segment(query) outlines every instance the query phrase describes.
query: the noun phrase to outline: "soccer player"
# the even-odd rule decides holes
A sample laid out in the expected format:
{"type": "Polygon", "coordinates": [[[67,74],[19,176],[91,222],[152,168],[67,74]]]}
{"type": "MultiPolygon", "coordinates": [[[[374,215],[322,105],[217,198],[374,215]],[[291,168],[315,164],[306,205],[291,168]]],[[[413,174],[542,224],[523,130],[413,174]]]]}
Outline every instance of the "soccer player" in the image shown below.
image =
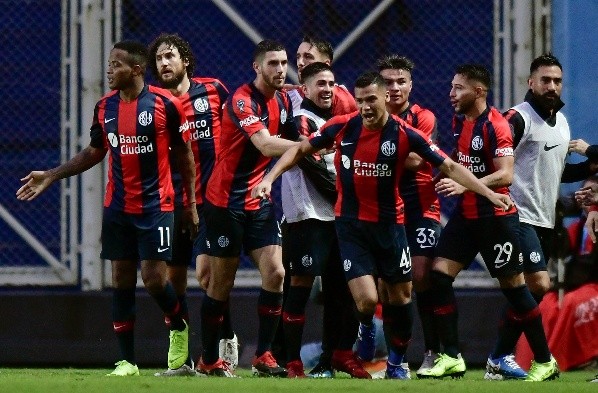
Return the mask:
{"type": "MultiPolygon", "coordinates": [[[[511,108],[505,115],[514,134],[514,175],[510,191],[518,210],[520,223],[518,233],[523,260],[524,279],[538,305],[550,287],[550,280],[547,270],[547,259],[549,255],[556,216],[555,208],[559,194],[560,183],[582,181],[598,168],[588,160],[576,165],[565,163],[567,154],[574,151],[592,156],[593,150],[582,140],[570,141],[570,132],[566,117],[559,111],[564,105],[560,99],[562,87],[562,66],[556,57],[551,54],[544,54],[533,61],[530,66],[529,89],[524,102],[511,108]]],[[[522,330],[522,324],[507,313],[503,317],[502,328],[505,333],[501,335],[493,352],[487,362],[486,379],[525,378],[525,373],[514,360],[512,353],[522,330]]]]}
{"type": "Polygon", "coordinates": [[[146,289],[170,320],[170,346],[168,354],[168,367],[173,370],[181,367],[188,357],[188,327],[175,291],[166,274],[166,261],[171,260],[174,195],[170,169],[169,148],[174,150],[187,199],[184,211],[184,222],[191,236],[196,236],[198,220],[195,204],[195,173],[187,123],[180,102],[166,90],[146,85],[144,79],[147,61],[147,50],[143,44],[133,41],[123,41],[115,44],[109,55],[107,76],[109,87],[113,90],[97,102],[90,132],[91,142],[87,147],[66,163],[47,171],[34,171],[21,180],[26,182],[17,192],[18,199],[28,201],[35,198],[55,181],[81,173],[100,162],[109,153],[108,181],[103,212],[101,258],[112,260],[113,308],[113,325],[119,344],[122,357],[114,371],[107,375],[118,376],[139,375],[134,352],[135,293],[137,275],[137,261],[141,260],[141,275],[146,289]]]}
{"type": "MultiPolygon", "coordinates": [[[[296,57],[296,61],[299,77],[299,82],[302,83],[302,69],[313,62],[322,62],[331,65],[334,53],[331,43],[322,39],[309,35],[305,35],[297,50],[296,57]]],[[[341,115],[350,113],[358,110],[354,98],[344,85],[335,84],[333,91],[333,101],[332,105],[333,115],[341,115]]],[[[285,85],[292,102],[294,111],[299,110],[304,94],[301,85],[297,86],[293,85],[285,85]]]]}
{"type": "MultiPolygon", "coordinates": [[[[417,308],[423,331],[425,350],[423,362],[418,372],[431,368],[440,350],[439,338],[432,324],[431,296],[429,275],[434,255],[434,248],[441,231],[440,218],[440,207],[438,197],[434,189],[432,165],[424,161],[415,172],[406,168],[401,177],[400,182],[401,197],[405,205],[405,229],[412,259],[413,273],[413,288],[417,297],[417,308]]],[[[431,111],[411,102],[409,98],[413,86],[412,73],[415,65],[411,59],[403,56],[390,55],[377,60],[377,68],[387,84],[390,100],[387,104],[387,109],[390,113],[398,116],[412,126],[423,132],[428,139],[435,141],[437,129],[436,118],[431,111]]],[[[360,327],[360,337],[367,336],[366,327],[360,327]]],[[[415,153],[409,153],[416,159],[415,153]]]]}
{"type": "MultiPolygon", "coordinates": [[[[322,297],[324,305],[323,324],[322,351],[317,365],[307,374],[311,377],[320,378],[330,378],[334,376],[334,370],[332,366],[332,359],[333,351],[338,345],[340,340],[345,341],[337,332],[338,323],[343,323],[348,327],[358,324],[352,311],[354,306],[350,295],[348,303],[345,296],[327,295],[331,293],[342,294],[348,291],[342,270],[331,269],[322,276],[322,289],[325,293],[322,297]]],[[[305,35],[297,50],[296,57],[296,63],[300,81],[302,80],[302,72],[305,67],[315,62],[321,62],[331,66],[333,58],[333,49],[331,43],[314,36],[305,35]]],[[[332,102],[331,111],[332,115],[341,115],[355,112],[357,108],[354,98],[345,86],[335,83],[332,92],[332,102]]],[[[285,85],[292,102],[294,112],[299,111],[304,96],[304,92],[301,86],[285,85]]],[[[283,246],[283,260],[286,268],[289,262],[285,251],[289,248],[283,246]]],[[[278,334],[277,341],[285,341],[278,334]]],[[[284,284],[288,284],[289,278],[287,277],[284,284]]],[[[343,331],[348,334],[351,330],[347,329],[343,331]]],[[[346,357],[346,361],[350,361],[352,357],[346,357]]],[[[336,197],[336,190],[334,190],[334,200],[336,197]]]]}
{"type": "MultiPolygon", "coordinates": [[[[498,278],[501,290],[509,302],[509,315],[520,322],[536,358],[526,379],[533,381],[557,377],[559,372],[555,359],[550,354],[543,328],[539,308],[524,281],[518,235],[519,220],[515,206],[507,210],[498,209],[450,179],[440,179],[436,186],[438,192],[448,196],[460,195],[456,210],[443,230],[438,243],[430,277],[433,294],[434,323],[437,327],[444,353],[440,354],[433,367],[418,374],[421,377],[441,378],[446,376],[459,377],[465,373],[466,365],[459,352],[457,324],[457,310],[452,284],[457,274],[472,262],[476,254],[480,252],[492,277],[498,278]]],[[[453,132],[457,145],[455,153],[460,163],[471,170],[485,185],[506,196],[513,177],[513,159],[512,136],[507,122],[497,110],[486,103],[491,79],[489,71],[480,65],[465,64],[457,67],[451,86],[450,99],[456,113],[453,120],[453,132]]]]}
{"type": "MultiPolygon", "coordinates": [[[[328,362],[329,366],[348,373],[354,378],[371,378],[356,359],[352,349],[358,324],[353,312],[353,302],[344,279],[334,224],[334,203],[336,199],[335,179],[336,175],[333,162],[334,152],[312,156],[307,156],[295,167],[283,174],[281,190],[283,211],[288,224],[283,244],[290,262],[290,285],[287,291],[283,309],[283,328],[286,347],[288,377],[306,377],[300,355],[301,341],[305,319],[305,309],[315,277],[322,276],[324,304],[324,319],[334,315],[339,319],[327,321],[334,330],[327,339],[332,355],[328,362]]],[[[299,110],[295,113],[295,121],[301,134],[308,137],[319,129],[332,115],[333,90],[335,85],[333,72],[328,64],[315,61],[302,69],[302,76],[304,97],[299,110]]]]}
{"type": "Polygon", "coordinates": [[[367,325],[371,323],[378,300],[382,302],[385,337],[389,352],[385,378],[408,379],[408,371],[401,366],[411,335],[413,314],[411,300],[411,259],[403,225],[404,209],[399,190],[399,179],[409,152],[413,151],[459,182],[471,187],[501,208],[509,209],[512,203],[507,195],[495,193],[485,186],[466,169],[441,153],[438,148],[398,117],[389,114],[385,107],[390,98],[384,79],[377,73],[365,73],[355,81],[355,96],[360,112],[333,118],[323,125],[319,131],[284,154],[272,169],[252,191],[252,196],[258,198],[269,194],[272,182],[285,170],[289,169],[303,156],[336,146],[334,162],[337,174],[336,184],[338,193],[335,209],[335,223],[343,266],[350,290],[357,307],[358,319],[367,325]],[[377,288],[375,275],[381,279],[377,288]]]}
{"type": "MultiPolygon", "coordinates": [[[[186,295],[188,266],[192,259],[196,261],[196,275],[201,287],[205,290],[209,276],[209,263],[206,251],[205,222],[203,215],[203,204],[206,185],[213,169],[220,139],[220,131],[222,115],[222,107],[228,95],[228,91],[222,82],[214,78],[193,77],[196,61],[189,43],[176,34],[163,33],[152,42],[149,47],[150,69],[158,82],[180,100],[190,127],[190,138],[195,164],[196,179],[195,186],[196,205],[200,221],[199,234],[193,242],[180,220],[184,204],[180,173],[177,171],[176,160],[171,158],[175,196],[175,208],[173,242],[173,256],[167,267],[168,278],[174,286],[188,323],[188,309],[186,295]]],[[[234,369],[238,363],[238,340],[230,325],[230,313],[227,307],[225,312],[220,343],[220,357],[234,369]]],[[[165,376],[194,374],[192,361],[189,365],[185,365],[176,370],[167,370],[159,375],[165,376]]]]}
{"type": "Polygon", "coordinates": [[[287,54],[282,44],[272,40],[264,40],[258,44],[254,52],[253,65],[256,76],[253,82],[242,85],[228,99],[224,110],[221,133],[221,147],[216,165],[207,186],[204,210],[207,227],[208,255],[212,256],[209,283],[201,308],[203,353],[199,363],[199,371],[205,374],[220,376],[233,376],[218,355],[218,338],[223,315],[239,262],[241,247],[247,252],[259,269],[262,279],[262,286],[258,300],[259,327],[257,348],[252,364],[255,372],[260,375],[286,376],[286,370],[278,365],[271,352],[271,345],[281,314],[284,271],[281,255],[281,237],[272,202],[252,200],[249,190],[262,179],[273,157],[283,154],[299,137],[293,118],[292,106],[286,92],[282,90],[287,70],[287,54]]]}

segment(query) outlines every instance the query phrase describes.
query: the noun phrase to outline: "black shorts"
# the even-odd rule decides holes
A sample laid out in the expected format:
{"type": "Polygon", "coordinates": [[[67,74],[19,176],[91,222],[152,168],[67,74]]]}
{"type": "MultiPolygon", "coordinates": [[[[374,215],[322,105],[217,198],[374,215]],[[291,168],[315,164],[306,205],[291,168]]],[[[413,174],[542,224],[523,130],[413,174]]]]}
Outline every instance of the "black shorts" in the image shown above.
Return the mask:
{"type": "Polygon", "coordinates": [[[552,229],[534,226],[527,223],[520,222],[519,233],[520,245],[523,258],[523,270],[527,273],[532,273],[547,270],[547,263],[546,256],[549,251],[551,236],[552,238],[552,229]]]}
{"type": "Polygon", "coordinates": [[[466,267],[471,264],[478,252],[482,255],[486,266],[492,277],[509,276],[521,273],[523,268],[518,236],[519,219],[517,214],[504,216],[473,219],[467,219],[456,213],[448,222],[442,231],[436,250],[436,256],[452,260],[461,263],[466,267]]]}
{"type": "Polygon", "coordinates": [[[390,284],[411,281],[412,275],[411,259],[403,225],[391,223],[377,223],[354,220],[337,219],[335,223],[338,237],[340,252],[347,281],[366,275],[372,275],[380,278],[390,284]]]}
{"type": "Polygon", "coordinates": [[[172,256],[172,241],[174,212],[157,212],[138,214],[131,214],[104,207],[102,227],[102,245],[101,258],[112,260],[149,260],[170,261],[172,256]]]}
{"type": "Polygon", "coordinates": [[[412,256],[424,256],[429,258],[433,258],[435,254],[435,247],[439,238],[441,230],[441,224],[432,218],[422,217],[417,220],[410,222],[405,225],[405,229],[410,251],[412,256]]]}
{"type": "Polygon", "coordinates": [[[283,239],[283,249],[290,263],[290,276],[320,276],[326,269],[327,263],[339,263],[340,259],[336,231],[334,221],[323,221],[315,219],[309,219],[291,223],[287,223],[287,230],[283,239]]]}
{"type": "Polygon", "coordinates": [[[242,249],[247,252],[271,245],[281,245],[281,238],[280,223],[276,220],[274,208],[271,204],[267,204],[254,211],[223,208],[204,202],[204,213],[207,230],[206,242],[208,255],[218,257],[233,257],[240,256],[242,249]]]}
{"type": "Polygon", "coordinates": [[[199,229],[197,237],[194,240],[190,239],[190,235],[187,231],[183,232],[182,217],[184,210],[183,206],[175,208],[174,215],[173,248],[172,258],[168,265],[171,266],[186,266],[190,265],[195,266],[194,262],[197,255],[206,254],[206,230],[205,219],[203,213],[203,205],[197,205],[196,207],[199,220],[199,229]]]}

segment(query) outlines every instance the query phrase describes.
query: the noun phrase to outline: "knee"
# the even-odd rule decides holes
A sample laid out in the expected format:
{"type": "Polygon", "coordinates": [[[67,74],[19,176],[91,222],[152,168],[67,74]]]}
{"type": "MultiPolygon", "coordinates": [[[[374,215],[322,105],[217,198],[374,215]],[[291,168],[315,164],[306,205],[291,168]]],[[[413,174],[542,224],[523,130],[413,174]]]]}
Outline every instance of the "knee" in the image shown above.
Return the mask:
{"type": "Polygon", "coordinates": [[[165,287],[166,283],[166,277],[163,275],[155,271],[151,270],[149,271],[142,271],[142,279],[145,287],[149,293],[154,293],[160,291],[165,287]]]}
{"type": "Polygon", "coordinates": [[[365,298],[356,299],[355,301],[356,307],[359,312],[363,314],[369,315],[373,315],[375,312],[377,303],[376,299],[369,298],[363,297],[365,298]]]}
{"type": "Polygon", "coordinates": [[[550,287],[550,282],[547,280],[546,282],[544,281],[529,283],[528,286],[529,288],[531,293],[535,296],[537,296],[541,297],[544,295],[549,291],[550,287]]]}

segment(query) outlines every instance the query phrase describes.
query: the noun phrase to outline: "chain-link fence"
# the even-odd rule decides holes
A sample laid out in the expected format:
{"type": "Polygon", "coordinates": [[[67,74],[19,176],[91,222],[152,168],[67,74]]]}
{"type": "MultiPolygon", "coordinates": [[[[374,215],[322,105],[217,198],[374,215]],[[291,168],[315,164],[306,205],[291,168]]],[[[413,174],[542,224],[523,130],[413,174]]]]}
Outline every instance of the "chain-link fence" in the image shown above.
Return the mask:
{"type": "Polygon", "coordinates": [[[3,93],[0,98],[0,175],[2,192],[0,198],[0,269],[14,267],[21,268],[33,266],[45,267],[50,263],[39,255],[45,255],[46,259],[59,258],[61,245],[60,212],[60,187],[55,187],[40,198],[39,202],[27,205],[16,200],[15,193],[20,184],[19,178],[24,176],[32,169],[54,166],[60,163],[60,123],[61,109],[60,105],[61,19],[60,1],[15,1],[0,1],[0,44],[3,49],[0,64],[0,89],[3,93]],[[31,239],[29,245],[23,238],[31,239]]]}
{"type": "MultiPolygon", "coordinates": [[[[293,69],[296,50],[304,34],[309,33],[330,41],[335,49],[334,68],[337,80],[352,89],[355,78],[364,71],[373,70],[376,59],[392,52],[412,57],[416,64],[412,101],[432,110],[438,118],[440,146],[446,151],[451,150],[450,122],[452,114],[448,94],[455,67],[464,62],[481,63],[493,69],[493,0],[327,0],[282,1],[266,0],[111,0],[121,38],[138,40],[148,43],[161,32],[176,32],[191,43],[197,60],[196,75],[217,77],[232,91],[255,77],[251,64],[255,43],[263,38],[276,38],[286,45],[293,69]]],[[[66,18],[58,0],[1,1],[0,27],[3,52],[1,86],[4,93],[0,99],[0,134],[2,138],[0,164],[3,192],[0,197],[0,207],[5,214],[0,221],[0,267],[42,265],[47,264],[18,232],[14,225],[7,224],[9,216],[15,219],[55,257],[60,259],[60,189],[56,184],[35,202],[27,204],[15,200],[14,193],[20,183],[18,179],[33,169],[52,167],[59,163],[61,155],[60,123],[61,75],[61,18],[66,18]]],[[[92,113],[82,113],[83,122],[77,126],[87,130],[92,113]]],[[[102,50],[102,39],[98,36],[98,51],[102,50]]],[[[80,142],[83,148],[89,139],[80,142]]],[[[78,34],[74,28],[70,34],[78,34]]]]}

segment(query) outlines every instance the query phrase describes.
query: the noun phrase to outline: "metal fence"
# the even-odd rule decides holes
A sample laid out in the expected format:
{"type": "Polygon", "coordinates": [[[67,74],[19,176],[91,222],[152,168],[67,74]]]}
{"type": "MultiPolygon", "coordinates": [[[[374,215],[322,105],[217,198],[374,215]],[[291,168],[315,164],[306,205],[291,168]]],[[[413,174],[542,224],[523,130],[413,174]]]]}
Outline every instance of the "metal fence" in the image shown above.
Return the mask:
{"type": "MultiPolygon", "coordinates": [[[[33,203],[18,202],[14,196],[20,178],[33,169],[45,169],[59,164],[87,145],[93,105],[105,91],[105,61],[112,43],[119,39],[133,39],[148,43],[161,32],[176,32],[191,43],[197,60],[196,75],[217,77],[231,90],[255,77],[251,67],[253,46],[263,38],[276,38],[286,45],[291,63],[289,78],[295,77],[294,55],[303,35],[309,33],[330,41],[335,49],[334,68],[337,80],[352,89],[355,78],[364,71],[373,70],[376,59],[385,54],[400,53],[413,59],[416,64],[412,101],[432,110],[438,118],[440,147],[451,150],[450,121],[452,114],[448,94],[455,66],[467,62],[481,63],[500,75],[498,89],[512,82],[513,49],[511,43],[513,20],[510,12],[515,5],[510,0],[327,0],[282,1],[266,0],[33,0],[27,1],[3,0],[0,18],[0,42],[3,48],[0,106],[0,177],[4,191],[0,196],[0,285],[24,285],[28,284],[71,285],[92,289],[104,286],[107,272],[98,255],[101,198],[104,179],[102,167],[88,175],[56,185],[33,203]],[[95,278],[101,272],[104,279],[95,278]],[[32,276],[23,274],[38,271],[32,276]]],[[[442,209],[451,209],[449,200],[442,209]]],[[[547,2],[530,0],[530,4],[547,2]]],[[[503,106],[511,104],[501,99],[503,106]]]]}

